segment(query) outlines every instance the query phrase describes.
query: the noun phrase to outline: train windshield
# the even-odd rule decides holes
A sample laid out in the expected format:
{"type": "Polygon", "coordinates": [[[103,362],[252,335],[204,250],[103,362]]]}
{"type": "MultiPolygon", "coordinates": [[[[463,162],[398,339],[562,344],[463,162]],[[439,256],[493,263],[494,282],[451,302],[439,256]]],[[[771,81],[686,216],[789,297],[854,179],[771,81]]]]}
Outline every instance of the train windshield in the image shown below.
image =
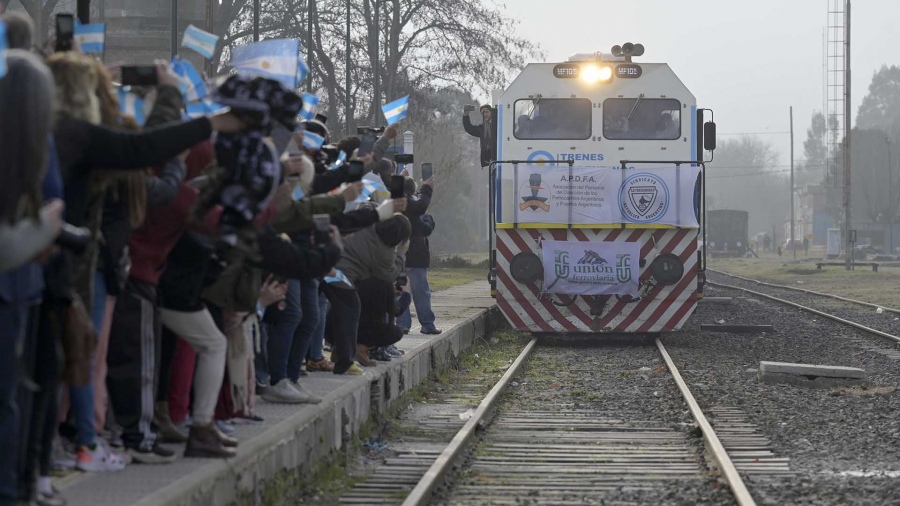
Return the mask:
{"type": "Polygon", "coordinates": [[[591,114],[592,105],[589,99],[581,98],[551,99],[539,98],[516,100],[514,108],[516,122],[514,129],[514,134],[517,139],[528,140],[550,140],[555,139],[578,140],[590,138],[592,133],[591,114]]]}
{"type": "Polygon", "coordinates": [[[607,139],[616,140],[677,140],[681,135],[680,109],[681,105],[677,99],[647,99],[642,97],[636,98],[618,98],[608,99],[603,102],[603,134],[607,139]]]}

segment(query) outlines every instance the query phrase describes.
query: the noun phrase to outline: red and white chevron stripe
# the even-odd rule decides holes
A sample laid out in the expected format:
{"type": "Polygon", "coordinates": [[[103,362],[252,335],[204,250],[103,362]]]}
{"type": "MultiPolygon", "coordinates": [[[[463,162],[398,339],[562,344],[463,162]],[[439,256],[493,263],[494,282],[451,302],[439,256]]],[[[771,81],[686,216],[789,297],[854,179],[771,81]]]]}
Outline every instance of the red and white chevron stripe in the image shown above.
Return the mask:
{"type": "Polygon", "coordinates": [[[520,331],[566,333],[590,332],[651,333],[679,330],[697,305],[697,230],[676,229],[502,229],[496,233],[497,263],[497,302],[502,312],[513,327],[520,331]],[[680,281],[673,285],[655,287],[637,302],[627,303],[619,301],[613,296],[576,296],[541,294],[541,279],[529,285],[520,284],[511,277],[509,267],[512,258],[519,252],[532,252],[541,257],[538,241],[542,239],[600,242],[624,241],[641,243],[641,258],[646,260],[640,276],[642,281],[650,277],[649,267],[655,256],[664,253],[674,253],[684,263],[684,274],[680,281]],[[590,316],[590,309],[595,297],[603,297],[608,299],[600,316],[590,316]]]}

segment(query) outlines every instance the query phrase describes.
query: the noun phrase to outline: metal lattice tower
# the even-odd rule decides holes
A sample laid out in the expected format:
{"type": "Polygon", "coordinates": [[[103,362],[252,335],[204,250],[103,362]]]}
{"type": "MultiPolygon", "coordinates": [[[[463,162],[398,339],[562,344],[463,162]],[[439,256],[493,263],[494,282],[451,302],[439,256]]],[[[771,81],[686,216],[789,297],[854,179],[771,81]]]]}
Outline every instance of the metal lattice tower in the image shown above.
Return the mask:
{"type": "Polygon", "coordinates": [[[834,188],[843,187],[843,175],[842,142],[844,131],[844,123],[847,119],[844,114],[845,84],[845,0],[828,0],[828,15],[826,27],[826,72],[825,105],[826,135],[824,140],[826,149],[826,165],[825,178],[826,186],[834,188]]]}

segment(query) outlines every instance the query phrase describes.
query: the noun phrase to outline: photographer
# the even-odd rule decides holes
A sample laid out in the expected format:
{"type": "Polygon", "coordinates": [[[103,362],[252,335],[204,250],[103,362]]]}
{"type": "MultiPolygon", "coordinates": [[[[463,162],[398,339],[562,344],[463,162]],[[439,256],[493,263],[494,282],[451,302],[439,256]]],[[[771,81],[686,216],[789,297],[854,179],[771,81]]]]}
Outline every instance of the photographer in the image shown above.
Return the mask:
{"type": "Polygon", "coordinates": [[[480,142],[480,158],[482,167],[488,166],[490,162],[496,160],[497,138],[497,127],[495,117],[495,110],[489,105],[485,104],[479,109],[483,120],[481,124],[477,125],[472,124],[469,117],[469,113],[475,109],[474,106],[468,105],[464,107],[463,123],[464,129],[470,135],[479,138],[480,142]]]}
{"type": "Polygon", "coordinates": [[[408,219],[401,214],[395,214],[392,218],[356,233],[346,239],[344,243],[344,252],[336,267],[343,273],[349,285],[342,281],[329,282],[323,285],[323,290],[331,305],[331,310],[328,315],[326,332],[333,344],[332,358],[334,362],[334,374],[362,375],[362,370],[354,364],[354,359],[357,355],[357,334],[359,325],[361,308],[357,286],[365,279],[376,278],[391,285],[400,274],[404,266],[411,226],[408,219]]]}
{"type": "MultiPolygon", "coordinates": [[[[426,213],[432,199],[434,183],[433,178],[424,181],[418,191],[413,178],[406,178],[405,187],[408,203],[405,214],[411,223],[412,229],[409,250],[406,260],[406,271],[422,334],[431,335],[436,335],[442,332],[435,324],[435,316],[431,308],[431,293],[428,278],[428,269],[430,265],[430,252],[428,236],[433,232],[435,225],[433,217],[426,213]]],[[[398,318],[398,326],[407,334],[411,326],[411,314],[408,308],[398,318]]]]}

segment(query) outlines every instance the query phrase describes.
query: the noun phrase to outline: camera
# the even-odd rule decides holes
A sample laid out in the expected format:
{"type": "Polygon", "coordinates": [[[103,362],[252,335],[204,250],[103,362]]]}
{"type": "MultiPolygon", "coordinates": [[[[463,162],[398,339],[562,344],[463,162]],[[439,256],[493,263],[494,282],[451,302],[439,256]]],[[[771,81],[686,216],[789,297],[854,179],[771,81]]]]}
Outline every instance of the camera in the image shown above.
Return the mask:
{"type": "Polygon", "coordinates": [[[313,216],[314,232],[314,237],[317,245],[325,245],[331,243],[332,240],[330,230],[331,220],[329,214],[316,214],[313,216]]]}
{"type": "Polygon", "coordinates": [[[406,274],[402,274],[397,277],[395,284],[397,288],[399,288],[407,286],[408,282],[408,278],[406,274]]]}
{"type": "Polygon", "coordinates": [[[82,254],[93,239],[89,229],[82,227],[77,227],[64,222],[59,234],[55,240],[55,244],[76,254],[82,254]]]}
{"type": "Polygon", "coordinates": [[[357,135],[364,135],[367,133],[383,134],[387,128],[384,126],[378,127],[362,126],[357,128],[357,135]]]}
{"type": "Polygon", "coordinates": [[[394,154],[394,161],[399,164],[410,164],[414,163],[414,154],[394,154]]]}

